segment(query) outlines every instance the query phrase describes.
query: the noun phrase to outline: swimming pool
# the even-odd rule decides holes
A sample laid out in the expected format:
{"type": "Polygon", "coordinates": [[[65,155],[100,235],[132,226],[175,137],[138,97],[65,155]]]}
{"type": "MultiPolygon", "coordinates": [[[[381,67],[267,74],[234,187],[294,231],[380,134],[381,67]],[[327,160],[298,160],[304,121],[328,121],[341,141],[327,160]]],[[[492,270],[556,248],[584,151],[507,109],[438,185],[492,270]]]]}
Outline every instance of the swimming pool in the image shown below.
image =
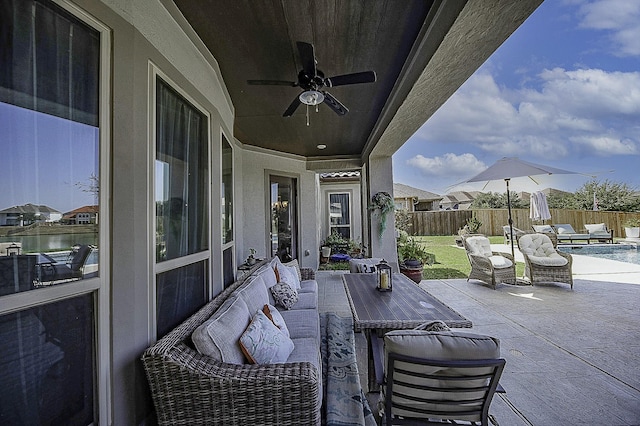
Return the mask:
{"type": "Polygon", "coordinates": [[[636,264],[640,264],[640,251],[637,245],[629,244],[609,244],[607,245],[602,245],[558,246],[558,250],[565,253],[590,256],[636,264]]]}

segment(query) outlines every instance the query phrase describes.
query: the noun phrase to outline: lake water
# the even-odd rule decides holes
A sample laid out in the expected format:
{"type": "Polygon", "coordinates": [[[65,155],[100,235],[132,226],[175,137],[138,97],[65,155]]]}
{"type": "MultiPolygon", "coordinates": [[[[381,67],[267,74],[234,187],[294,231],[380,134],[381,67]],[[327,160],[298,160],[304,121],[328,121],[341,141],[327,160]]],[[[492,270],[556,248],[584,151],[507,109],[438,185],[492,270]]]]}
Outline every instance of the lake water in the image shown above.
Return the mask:
{"type": "Polygon", "coordinates": [[[80,233],[78,234],[65,234],[43,235],[32,235],[24,236],[12,235],[0,237],[0,242],[18,242],[22,244],[22,253],[48,252],[57,251],[69,251],[72,246],[76,244],[82,244],[99,245],[96,233],[80,233]]]}
{"type": "Polygon", "coordinates": [[[565,253],[588,256],[620,261],[640,265],[640,251],[637,245],[627,244],[610,244],[606,245],[595,245],[573,246],[559,246],[558,250],[565,253]]]}

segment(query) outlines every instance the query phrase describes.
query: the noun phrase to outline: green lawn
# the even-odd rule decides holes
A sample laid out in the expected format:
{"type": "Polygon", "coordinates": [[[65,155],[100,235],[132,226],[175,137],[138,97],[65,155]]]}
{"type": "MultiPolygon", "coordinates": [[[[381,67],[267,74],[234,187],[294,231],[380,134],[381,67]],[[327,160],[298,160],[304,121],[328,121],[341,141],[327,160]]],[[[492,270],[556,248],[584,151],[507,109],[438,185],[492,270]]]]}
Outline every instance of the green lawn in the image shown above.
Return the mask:
{"type": "MultiPolygon", "coordinates": [[[[424,267],[423,275],[423,279],[467,278],[471,269],[469,261],[464,250],[456,246],[455,240],[455,236],[420,236],[414,237],[426,247],[427,251],[435,255],[436,261],[433,265],[424,267]]],[[[516,272],[517,276],[522,276],[524,272],[524,263],[517,262],[516,267],[516,272]]],[[[488,237],[493,245],[503,243],[503,236],[488,237]]]]}
{"type": "MultiPolygon", "coordinates": [[[[428,252],[435,255],[436,262],[431,266],[425,265],[423,272],[423,279],[436,279],[467,278],[471,269],[469,261],[464,250],[456,246],[455,240],[455,236],[419,236],[414,238],[424,245],[428,252]]],[[[320,265],[320,270],[337,269],[349,269],[348,262],[342,262],[325,265],[320,265]]],[[[516,274],[521,277],[524,272],[524,263],[518,262],[516,265],[516,274]]],[[[504,241],[502,236],[489,237],[492,244],[500,244],[504,241]]]]}

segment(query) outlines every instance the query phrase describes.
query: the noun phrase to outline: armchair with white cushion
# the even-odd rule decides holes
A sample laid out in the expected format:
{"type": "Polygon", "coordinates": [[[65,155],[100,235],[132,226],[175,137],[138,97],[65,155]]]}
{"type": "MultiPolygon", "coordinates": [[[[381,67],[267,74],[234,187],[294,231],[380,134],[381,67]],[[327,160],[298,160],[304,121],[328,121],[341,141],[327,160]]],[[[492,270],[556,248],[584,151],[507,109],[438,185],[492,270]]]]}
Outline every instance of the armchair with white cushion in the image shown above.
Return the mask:
{"type": "Polygon", "coordinates": [[[518,245],[525,261],[525,277],[533,283],[542,282],[560,282],[569,284],[573,289],[572,268],[572,259],[571,255],[557,251],[551,240],[547,235],[540,233],[534,234],[527,234],[521,237],[518,241],[518,245]]]}
{"type": "Polygon", "coordinates": [[[467,282],[471,279],[476,279],[484,282],[488,284],[495,290],[497,284],[503,282],[515,284],[516,279],[515,262],[513,256],[508,253],[492,251],[489,239],[484,236],[475,236],[463,238],[464,246],[471,265],[471,270],[467,282]]]}

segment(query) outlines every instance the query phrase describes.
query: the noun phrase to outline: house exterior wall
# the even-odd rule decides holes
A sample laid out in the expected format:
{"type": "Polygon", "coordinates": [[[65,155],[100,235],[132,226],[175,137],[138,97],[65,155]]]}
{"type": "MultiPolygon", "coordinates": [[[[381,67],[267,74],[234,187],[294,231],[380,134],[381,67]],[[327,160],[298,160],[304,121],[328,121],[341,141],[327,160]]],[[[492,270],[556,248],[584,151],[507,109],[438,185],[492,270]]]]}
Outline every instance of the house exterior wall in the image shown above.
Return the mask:
{"type": "Polygon", "coordinates": [[[351,202],[350,208],[351,212],[351,224],[352,240],[362,243],[362,207],[360,182],[339,182],[324,183],[320,182],[320,206],[321,214],[319,223],[320,225],[320,242],[329,235],[329,207],[328,202],[330,193],[349,193],[351,202]]]}
{"type": "Polygon", "coordinates": [[[318,204],[318,189],[316,183],[317,178],[315,172],[306,171],[306,162],[301,158],[285,155],[264,150],[242,150],[242,194],[236,194],[236,198],[242,200],[242,205],[240,221],[242,225],[242,243],[238,253],[240,259],[246,258],[250,247],[256,248],[258,257],[270,256],[270,241],[268,233],[269,210],[269,185],[268,178],[269,174],[276,175],[294,177],[298,179],[298,236],[299,246],[297,257],[302,266],[316,268],[319,262],[318,245],[318,229],[317,212],[320,208],[318,204]]]}

